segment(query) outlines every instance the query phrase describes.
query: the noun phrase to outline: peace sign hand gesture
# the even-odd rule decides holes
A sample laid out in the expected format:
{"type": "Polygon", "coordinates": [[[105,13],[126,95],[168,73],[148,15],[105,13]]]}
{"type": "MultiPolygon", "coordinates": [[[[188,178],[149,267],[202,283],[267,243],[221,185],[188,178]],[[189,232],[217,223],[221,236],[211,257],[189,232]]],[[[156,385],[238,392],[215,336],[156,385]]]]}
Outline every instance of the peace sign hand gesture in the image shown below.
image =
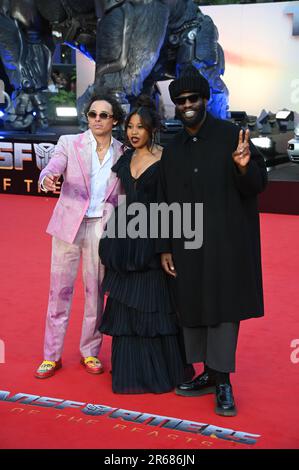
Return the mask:
{"type": "Polygon", "coordinates": [[[244,131],[241,129],[239,133],[239,137],[238,146],[232,156],[234,161],[241,173],[244,173],[248,164],[250,160],[251,152],[250,154],[249,143],[249,139],[250,133],[249,129],[246,129],[245,133],[245,137],[244,135],[244,131]]]}

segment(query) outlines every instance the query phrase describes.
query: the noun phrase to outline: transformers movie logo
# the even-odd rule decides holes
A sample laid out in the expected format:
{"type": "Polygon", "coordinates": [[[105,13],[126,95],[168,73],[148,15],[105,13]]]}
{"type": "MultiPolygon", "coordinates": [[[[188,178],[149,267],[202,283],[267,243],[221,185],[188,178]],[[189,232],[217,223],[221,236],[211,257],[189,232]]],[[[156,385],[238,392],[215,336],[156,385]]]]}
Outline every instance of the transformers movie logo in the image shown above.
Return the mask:
{"type": "Polygon", "coordinates": [[[76,408],[86,415],[100,417],[104,416],[111,419],[119,419],[124,421],[163,428],[206,436],[214,436],[220,439],[237,443],[251,445],[255,444],[260,435],[235,430],[221,427],[205,423],[201,423],[164,416],[146,413],[130,410],[121,409],[99,404],[92,404],[48,397],[43,397],[35,395],[23,393],[18,393],[10,397],[10,391],[0,391],[0,401],[43,407],[50,407],[57,410],[63,410],[67,408],[76,408]]]}
{"type": "MultiPolygon", "coordinates": [[[[54,154],[56,142],[12,141],[8,139],[4,139],[0,141],[0,192],[4,193],[38,195],[44,195],[39,188],[38,182],[40,171],[44,169],[54,154]]],[[[57,190],[49,196],[56,197],[60,194],[60,186],[57,186],[57,190]]]]}
{"type": "Polygon", "coordinates": [[[24,162],[33,162],[33,156],[34,154],[37,168],[41,170],[48,164],[54,152],[55,144],[51,143],[45,143],[5,142],[0,142],[0,170],[24,170],[24,162]]]}

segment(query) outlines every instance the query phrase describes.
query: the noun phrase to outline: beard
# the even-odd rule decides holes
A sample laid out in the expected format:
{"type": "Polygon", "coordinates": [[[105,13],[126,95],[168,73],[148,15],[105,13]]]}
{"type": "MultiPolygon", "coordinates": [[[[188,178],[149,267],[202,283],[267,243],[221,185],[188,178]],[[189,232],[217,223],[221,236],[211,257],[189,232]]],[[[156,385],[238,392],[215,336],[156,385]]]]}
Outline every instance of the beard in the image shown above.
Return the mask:
{"type": "Polygon", "coordinates": [[[195,113],[195,115],[191,118],[187,118],[185,117],[183,112],[182,112],[177,108],[176,107],[176,112],[177,118],[181,120],[184,126],[191,129],[195,127],[204,119],[206,111],[206,106],[204,102],[194,109],[192,109],[195,113]]]}

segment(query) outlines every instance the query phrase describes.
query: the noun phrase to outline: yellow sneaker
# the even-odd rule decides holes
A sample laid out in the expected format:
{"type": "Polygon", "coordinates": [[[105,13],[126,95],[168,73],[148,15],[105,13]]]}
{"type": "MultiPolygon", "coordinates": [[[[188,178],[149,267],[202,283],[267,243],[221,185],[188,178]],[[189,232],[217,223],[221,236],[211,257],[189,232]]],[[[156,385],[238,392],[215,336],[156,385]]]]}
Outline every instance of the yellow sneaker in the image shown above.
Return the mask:
{"type": "Polygon", "coordinates": [[[82,357],[81,360],[81,364],[85,367],[87,372],[94,374],[100,374],[104,372],[104,369],[102,364],[98,358],[97,357],[89,356],[85,358],[82,357]]]}
{"type": "Polygon", "coordinates": [[[42,379],[50,377],[54,375],[56,371],[62,367],[62,362],[60,358],[58,361],[52,361],[44,360],[40,365],[36,371],[35,373],[35,377],[38,378],[42,379]]]}

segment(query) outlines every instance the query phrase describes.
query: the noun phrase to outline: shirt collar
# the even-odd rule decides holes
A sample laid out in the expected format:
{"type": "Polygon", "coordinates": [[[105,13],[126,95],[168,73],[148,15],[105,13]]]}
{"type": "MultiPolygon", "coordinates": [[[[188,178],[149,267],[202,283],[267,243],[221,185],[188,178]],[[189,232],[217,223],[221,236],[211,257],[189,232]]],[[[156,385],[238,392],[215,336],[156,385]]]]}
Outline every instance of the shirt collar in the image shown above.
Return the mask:
{"type": "Polygon", "coordinates": [[[205,140],[209,137],[211,130],[211,125],[213,124],[214,120],[210,113],[207,112],[206,115],[205,119],[202,125],[199,130],[196,134],[189,134],[185,127],[182,132],[183,140],[184,143],[196,137],[201,140],[205,140]]]}
{"type": "MultiPolygon", "coordinates": [[[[97,142],[91,130],[89,128],[87,132],[89,140],[92,145],[95,146],[97,145],[97,142]]],[[[115,140],[113,136],[111,134],[111,140],[110,144],[109,149],[114,146],[114,144],[115,140]]]]}

